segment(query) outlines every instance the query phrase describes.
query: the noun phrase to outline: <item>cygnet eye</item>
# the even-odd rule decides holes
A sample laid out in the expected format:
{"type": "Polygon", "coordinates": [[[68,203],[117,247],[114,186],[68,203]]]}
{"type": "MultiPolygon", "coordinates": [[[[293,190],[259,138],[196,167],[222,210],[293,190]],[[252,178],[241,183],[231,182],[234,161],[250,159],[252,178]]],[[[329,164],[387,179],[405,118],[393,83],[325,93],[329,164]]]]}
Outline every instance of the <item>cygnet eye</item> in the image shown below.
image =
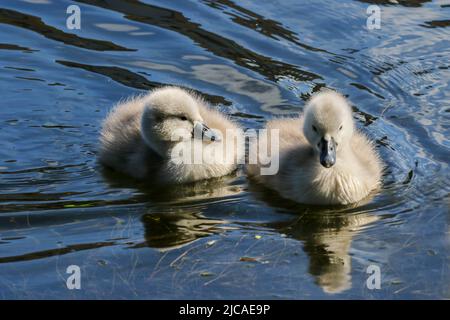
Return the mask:
{"type": "Polygon", "coordinates": [[[317,128],[313,125],[312,126],[313,131],[317,132],[317,128]]]}
{"type": "Polygon", "coordinates": [[[339,128],[339,130],[342,130],[343,126],[341,125],[339,128]]]}
{"type": "Polygon", "coordinates": [[[183,116],[182,116],[179,118],[183,121],[187,121],[187,117],[183,116]]]}

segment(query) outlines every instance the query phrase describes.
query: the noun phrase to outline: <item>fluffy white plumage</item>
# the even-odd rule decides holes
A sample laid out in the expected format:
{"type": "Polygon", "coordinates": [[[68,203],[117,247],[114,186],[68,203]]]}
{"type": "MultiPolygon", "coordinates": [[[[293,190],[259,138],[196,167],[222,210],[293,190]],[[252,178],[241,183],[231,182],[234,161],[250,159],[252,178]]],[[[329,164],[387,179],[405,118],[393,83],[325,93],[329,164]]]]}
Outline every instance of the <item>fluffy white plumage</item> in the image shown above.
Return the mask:
{"type": "Polygon", "coordinates": [[[236,142],[234,149],[223,149],[227,141],[226,129],[237,132],[239,127],[221,113],[210,108],[204,100],[195,94],[177,87],[165,87],[151,91],[147,94],[132,98],[115,106],[104,121],[101,132],[99,161],[104,165],[138,179],[149,179],[154,182],[163,183],[184,183],[219,177],[229,174],[237,168],[237,157],[245,155],[236,142]],[[223,139],[220,143],[216,141],[201,141],[206,150],[200,156],[204,161],[198,164],[194,163],[188,164],[172,161],[171,155],[174,148],[187,147],[193,145],[194,139],[191,134],[196,123],[205,124],[216,132],[220,132],[223,139]],[[219,161],[210,160],[211,150],[220,151],[233,153],[219,161]]]}
{"type": "MultiPolygon", "coordinates": [[[[268,122],[267,129],[279,129],[279,172],[274,175],[260,175],[261,164],[248,166],[248,172],[257,181],[269,188],[277,191],[282,197],[290,199],[300,203],[326,205],[355,203],[369,195],[372,191],[380,186],[383,165],[371,141],[363,134],[356,130],[353,120],[351,108],[343,96],[331,90],[325,90],[316,94],[310,99],[305,108],[303,117],[295,118],[279,119],[268,122]],[[322,141],[333,141],[335,149],[335,163],[328,167],[321,163],[322,141]]],[[[270,134],[267,140],[270,150],[270,138],[270,134]]]]}

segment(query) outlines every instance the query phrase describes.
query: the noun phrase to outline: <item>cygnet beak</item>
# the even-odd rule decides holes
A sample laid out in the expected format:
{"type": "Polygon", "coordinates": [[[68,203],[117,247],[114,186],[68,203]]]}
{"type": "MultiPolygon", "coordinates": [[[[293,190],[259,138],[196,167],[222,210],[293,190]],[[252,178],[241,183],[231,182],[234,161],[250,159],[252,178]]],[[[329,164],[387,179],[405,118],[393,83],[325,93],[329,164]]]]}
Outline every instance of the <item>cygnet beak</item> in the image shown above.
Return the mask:
{"type": "Polygon", "coordinates": [[[212,142],[221,140],[219,135],[216,133],[205,124],[199,121],[195,121],[194,124],[193,135],[194,139],[197,139],[207,141],[212,141],[212,142]]]}
{"type": "Polygon", "coordinates": [[[320,161],[321,165],[327,168],[331,167],[335,164],[336,160],[336,147],[334,139],[332,137],[330,140],[326,140],[323,136],[320,142],[320,161]]]}

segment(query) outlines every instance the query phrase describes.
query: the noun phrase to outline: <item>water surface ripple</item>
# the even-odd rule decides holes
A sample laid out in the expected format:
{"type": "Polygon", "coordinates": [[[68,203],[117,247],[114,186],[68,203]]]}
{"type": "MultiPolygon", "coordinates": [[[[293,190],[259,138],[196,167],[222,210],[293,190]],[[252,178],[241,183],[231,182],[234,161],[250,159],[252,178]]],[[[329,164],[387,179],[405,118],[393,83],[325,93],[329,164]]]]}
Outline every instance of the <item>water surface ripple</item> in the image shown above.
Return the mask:
{"type": "Polygon", "coordinates": [[[442,1],[264,1],[195,1],[67,0],[61,1],[3,1],[0,5],[0,77],[2,100],[0,111],[0,298],[131,298],[135,299],[208,298],[268,298],[283,299],[316,298],[450,298],[449,281],[449,190],[450,41],[449,6],[442,1]],[[260,128],[271,117],[301,112],[306,98],[324,86],[338,90],[350,99],[358,127],[372,138],[386,163],[383,188],[370,201],[354,207],[319,208],[290,203],[247,181],[243,172],[214,181],[163,189],[154,187],[150,182],[138,183],[102,169],[96,161],[100,125],[111,106],[119,100],[169,83],[195,90],[246,128],[260,128]],[[75,3],[82,9],[82,30],[66,29],[66,7],[75,3]],[[66,268],[73,264],[82,267],[82,290],[66,289],[66,268]],[[381,30],[366,29],[367,6],[379,4],[382,14],[381,30]],[[366,289],[367,267],[372,264],[380,266],[382,274],[381,290],[366,289]]]}

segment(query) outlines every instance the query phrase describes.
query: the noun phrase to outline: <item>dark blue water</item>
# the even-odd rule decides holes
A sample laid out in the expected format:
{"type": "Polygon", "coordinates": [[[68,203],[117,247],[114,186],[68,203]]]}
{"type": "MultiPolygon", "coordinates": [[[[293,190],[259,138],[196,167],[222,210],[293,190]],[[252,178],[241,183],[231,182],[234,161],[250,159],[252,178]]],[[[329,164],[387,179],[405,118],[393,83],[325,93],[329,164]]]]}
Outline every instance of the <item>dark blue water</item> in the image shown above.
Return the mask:
{"type": "Polygon", "coordinates": [[[364,298],[450,298],[449,246],[450,242],[449,186],[450,38],[450,3],[445,1],[197,1],[103,1],[7,0],[0,3],[0,298],[131,298],[135,299],[208,298],[364,298]],[[150,182],[139,184],[104,171],[96,161],[100,123],[114,103],[126,97],[167,83],[195,89],[246,128],[260,128],[271,117],[300,112],[308,96],[325,86],[346,94],[353,105],[358,126],[374,140],[387,166],[382,190],[368,203],[356,208],[319,208],[290,204],[248,182],[242,172],[216,181],[165,190],[154,188],[150,182]],[[375,2],[381,7],[381,29],[366,29],[367,7],[375,2]],[[66,8],[73,3],[81,8],[81,30],[68,30],[66,8]],[[81,269],[81,290],[68,290],[66,267],[77,264],[81,269]],[[380,266],[381,289],[369,290],[366,284],[368,266],[380,266]]]}

